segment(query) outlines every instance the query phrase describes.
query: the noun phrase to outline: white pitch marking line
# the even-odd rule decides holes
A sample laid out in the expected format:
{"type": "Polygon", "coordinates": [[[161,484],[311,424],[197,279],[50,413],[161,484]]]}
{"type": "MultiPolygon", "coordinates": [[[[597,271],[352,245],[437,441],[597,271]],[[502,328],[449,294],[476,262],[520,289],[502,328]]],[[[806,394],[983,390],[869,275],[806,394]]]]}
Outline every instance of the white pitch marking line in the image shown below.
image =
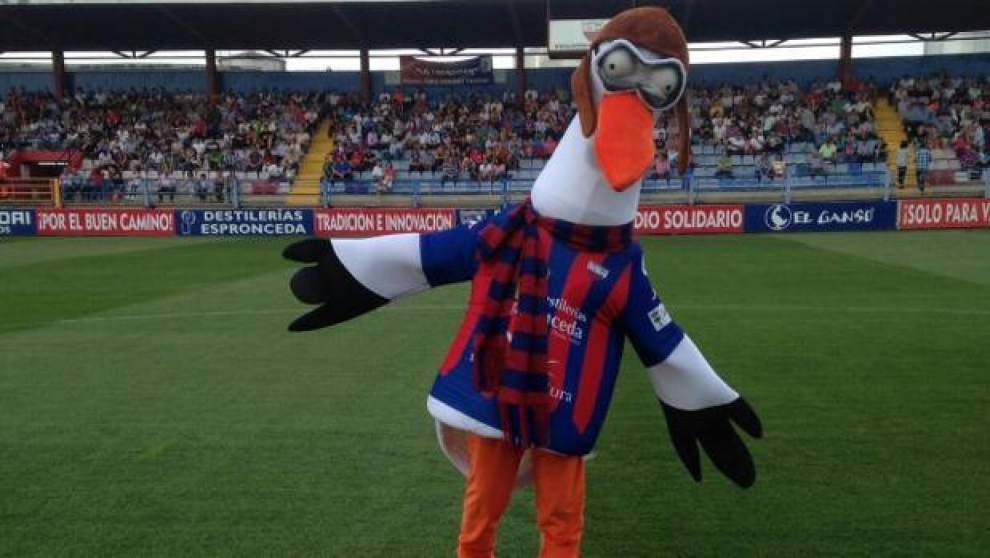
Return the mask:
{"type": "MultiPolygon", "coordinates": [[[[990,311],[980,310],[941,308],[914,308],[871,306],[756,306],[734,305],[678,305],[676,310],[701,311],[743,311],[828,312],[912,314],[932,314],[978,316],[990,316],[990,311]]],[[[57,320],[49,322],[21,322],[6,325],[13,327],[53,325],[70,325],[74,324],[125,321],[160,320],[198,318],[256,316],[292,314],[302,314],[308,311],[306,307],[288,309],[255,310],[160,313],[125,315],[95,316],[57,320]]],[[[467,307],[460,305],[403,305],[389,308],[393,311],[462,311],[467,307]]]]}

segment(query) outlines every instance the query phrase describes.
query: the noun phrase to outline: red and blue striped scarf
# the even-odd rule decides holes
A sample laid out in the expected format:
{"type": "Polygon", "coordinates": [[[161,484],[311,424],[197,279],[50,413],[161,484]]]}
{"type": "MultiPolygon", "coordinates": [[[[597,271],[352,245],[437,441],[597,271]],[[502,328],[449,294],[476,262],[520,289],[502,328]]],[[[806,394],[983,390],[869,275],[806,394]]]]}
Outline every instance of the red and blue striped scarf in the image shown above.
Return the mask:
{"type": "MultiPolygon", "coordinates": [[[[574,250],[596,252],[620,252],[632,243],[632,225],[604,227],[581,225],[541,216],[533,208],[529,198],[525,202],[511,211],[506,220],[494,220],[480,232],[478,240],[479,277],[490,277],[491,281],[473,340],[475,387],[483,394],[496,397],[503,432],[508,439],[525,448],[536,442],[547,445],[547,424],[551,406],[547,357],[548,345],[548,279],[550,242],[541,241],[541,229],[574,250]]],[[[470,316],[461,327],[472,327],[470,316]]]]}

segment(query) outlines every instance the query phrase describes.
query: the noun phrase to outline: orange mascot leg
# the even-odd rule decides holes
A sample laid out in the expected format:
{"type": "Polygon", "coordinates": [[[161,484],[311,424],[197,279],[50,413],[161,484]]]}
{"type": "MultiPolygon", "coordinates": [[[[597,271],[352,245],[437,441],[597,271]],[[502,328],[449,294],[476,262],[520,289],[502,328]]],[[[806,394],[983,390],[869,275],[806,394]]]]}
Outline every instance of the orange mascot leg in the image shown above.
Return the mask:
{"type": "Polygon", "coordinates": [[[585,460],[579,456],[568,456],[540,450],[533,450],[534,477],[536,492],[537,516],[538,525],[542,535],[540,558],[579,558],[584,524],[585,496],[585,460]]]}
{"type": "Polygon", "coordinates": [[[511,499],[519,463],[523,453],[521,449],[501,439],[491,439],[473,435],[469,439],[470,467],[465,494],[461,529],[458,550],[458,558],[493,558],[499,522],[511,499]]]}

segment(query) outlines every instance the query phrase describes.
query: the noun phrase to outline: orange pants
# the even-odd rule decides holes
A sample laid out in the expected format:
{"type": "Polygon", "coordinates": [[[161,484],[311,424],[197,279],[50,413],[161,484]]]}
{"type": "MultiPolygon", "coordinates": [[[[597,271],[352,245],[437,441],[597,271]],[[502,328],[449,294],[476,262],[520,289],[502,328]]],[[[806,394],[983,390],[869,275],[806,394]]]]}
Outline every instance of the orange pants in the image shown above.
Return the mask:
{"type": "MultiPolygon", "coordinates": [[[[466,487],[458,551],[458,558],[493,558],[499,522],[511,499],[520,460],[525,450],[503,440],[471,435],[469,443],[471,464],[466,487]]],[[[585,469],[583,457],[567,456],[534,449],[532,454],[538,526],[542,534],[540,558],[575,558],[579,556],[583,528],[585,501],[585,469]]]]}

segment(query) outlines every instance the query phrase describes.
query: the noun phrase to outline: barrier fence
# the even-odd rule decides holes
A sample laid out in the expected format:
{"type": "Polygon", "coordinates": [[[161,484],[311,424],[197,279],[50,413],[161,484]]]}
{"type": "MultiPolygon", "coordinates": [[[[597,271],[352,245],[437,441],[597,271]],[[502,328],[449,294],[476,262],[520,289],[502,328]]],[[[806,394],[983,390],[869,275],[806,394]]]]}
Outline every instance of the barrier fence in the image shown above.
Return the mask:
{"type": "MultiPolygon", "coordinates": [[[[166,209],[138,208],[0,208],[0,236],[306,236],[337,237],[437,231],[479,222],[495,212],[490,209],[416,208],[358,208],[306,209],[280,208],[228,209],[224,208],[166,209]]],[[[641,206],[635,218],[635,231],[641,235],[772,233],[821,231],[941,229],[946,228],[990,228],[990,198],[917,199],[895,201],[771,204],[661,205],[641,206]]]]}
{"type": "Polygon", "coordinates": [[[74,179],[59,184],[61,195],[66,205],[83,207],[113,205],[152,208],[163,206],[187,206],[204,205],[239,208],[243,205],[286,205],[293,198],[290,182],[260,178],[256,179],[238,178],[233,176],[202,178],[182,178],[166,176],[148,176],[123,179],[111,179],[99,181],[74,179]]]}
{"type": "Polygon", "coordinates": [[[45,179],[0,179],[0,206],[40,205],[58,207],[62,206],[62,200],[57,180],[45,179]]]}
{"type": "MultiPolygon", "coordinates": [[[[846,173],[834,173],[802,176],[768,177],[701,177],[645,178],[642,184],[642,193],[663,193],[682,192],[687,204],[693,204],[701,193],[764,193],[767,198],[789,203],[796,192],[824,189],[842,190],[857,189],[868,191],[870,197],[888,201],[891,196],[890,174],[884,169],[876,172],[846,173]]],[[[386,187],[372,180],[363,178],[332,182],[325,180],[321,183],[320,206],[331,207],[338,196],[351,195],[407,196],[411,207],[420,207],[427,198],[439,199],[457,195],[480,195],[497,196],[503,205],[526,196],[532,188],[534,178],[518,178],[510,177],[493,180],[473,180],[469,179],[447,180],[433,176],[398,179],[386,187]]]]}
{"type": "MultiPolygon", "coordinates": [[[[533,177],[511,177],[495,180],[470,180],[446,181],[428,174],[419,178],[399,179],[386,188],[367,177],[358,177],[353,180],[321,183],[318,191],[305,192],[295,191],[289,181],[268,177],[250,177],[211,173],[210,177],[191,178],[151,174],[95,181],[75,178],[65,181],[37,179],[0,180],[0,207],[38,206],[99,207],[109,206],[142,208],[179,207],[210,207],[239,209],[243,207],[335,207],[347,196],[346,205],[374,205],[416,208],[426,206],[464,205],[472,203],[463,199],[448,201],[456,197],[476,197],[479,205],[508,205],[524,198],[532,189],[533,177]]],[[[668,178],[647,177],[642,183],[643,194],[666,194],[664,202],[693,204],[702,199],[713,201],[723,195],[732,200],[731,194],[753,194],[747,202],[792,203],[796,194],[831,193],[833,198],[890,200],[893,187],[889,173],[883,170],[815,175],[797,175],[773,178],[752,176],[718,178],[707,176],[691,176],[668,178]]],[[[977,182],[970,182],[962,195],[983,195],[990,198],[990,170],[982,175],[982,189],[977,182]]]]}

